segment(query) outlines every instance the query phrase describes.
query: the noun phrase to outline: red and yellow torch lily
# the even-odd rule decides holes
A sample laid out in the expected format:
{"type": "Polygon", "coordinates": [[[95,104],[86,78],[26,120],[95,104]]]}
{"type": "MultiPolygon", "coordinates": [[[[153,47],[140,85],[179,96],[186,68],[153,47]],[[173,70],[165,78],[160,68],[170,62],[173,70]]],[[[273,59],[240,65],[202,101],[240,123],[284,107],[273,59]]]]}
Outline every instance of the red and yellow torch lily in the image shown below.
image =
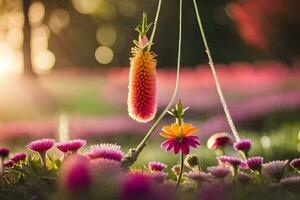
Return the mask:
{"type": "Polygon", "coordinates": [[[155,117],[156,113],[156,108],[157,104],[156,99],[156,66],[157,62],[155,58],[155,54],[150,51],[149,45],[151,45],[151,41],[149,42],[146,34],[151,26],[147,24],[147,18],[144,13],[142,25],[139,25],[136,29],[139,33],[139,41],[134,41],[135,46],[132,49],[132,56],[130,59],[129,86],[128,99],[128,108],[129,116],[136,121],[145,123],[151,120],[155,117]]]}

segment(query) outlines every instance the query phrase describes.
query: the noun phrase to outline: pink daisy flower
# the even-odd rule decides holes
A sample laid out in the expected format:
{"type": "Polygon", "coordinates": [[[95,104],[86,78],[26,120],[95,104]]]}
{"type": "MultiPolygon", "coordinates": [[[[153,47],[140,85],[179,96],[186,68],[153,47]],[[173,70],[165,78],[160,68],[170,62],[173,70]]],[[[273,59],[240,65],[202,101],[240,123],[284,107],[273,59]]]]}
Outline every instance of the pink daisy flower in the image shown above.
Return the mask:
{"type": "Polygon", "coordinates": [[[217,166],[211,166],[213,167],[209,167],[208,166],[207,171],[211,173],[214,177],[222,179],[229,175],[230,171],[230,169],[225,167],[217,166]]]}
{"type": "Polygon", "coordinates": [[[239,158],[231,156],[219,156],[221,157],[217,157],[217,159],[226,165],[232,166],[237,168],[242,162],[243,161],[239,158]]]}
{"type": "Polygon", "coordinates": [[[94,159],[90,160],[91,165],[95,171],[114,173],[121,172],[121,163],[118,161],[110,159],[102,158],[97,158],[99,159],[94,159]]]}
{"type": "Polygon", "coordinates": [[[4,147],[0,148],[0,156],[1,158],[5,158],[8,157],[8,156],[10,152],[11,151],[7,148],[4,147]]]}
{"type": "Polygon", "coordinates": [[[193,171],[189,172],[185,174],[188,179],[190,179],[197,182],[197,183],[201,183],[204,182],[209,181],[213,178],[211,174],[203,172],[191,172],[193,171]]]}
{"type": "Polygon", "coordinates": [[[7,160],[9,161],[4,162],[4,166],[5,168],[9,168],[13,167],[15,163],[11,160],[7,160]]]}
{"type": "Polygon", "coordinates": [[[250,139],[243,139],[239,141],[238,141],[233,144],[233,146],[235,150],[243,152],[247,158],[249,150],[251,149],[252,143],[250,139]]]}
{"type": "Polygon", "coordinates": [[[170,126],[164,126],[162,129],[163,132],[159,134],[163,137],[168,139],[167,140],[161,144],[161,147],[167,149],[165,150],[169,151],[173,149],[175,154],[178,154],[181,150],[183,154],[187,155],[190,151],[190,147],[192,147],[196,148],[200,143],[199,138],[196,136],[191,136],[198,130],[190,124],[183,124],[181,127],[178,123],[174,123],[170,126]]]}
{"type": "Polygon", "coordinates": [[[212,150],[215,150],[220,148],[224,148],[226,145],[231,144],[232,144],[233,140],[233,136],[228,133],[224,132],[219,132],[221,133],[216,133],[209,137],[208,141],[207,142],[207,147],[212,150]]]}
{"type": "Polygon", "coordinates": [[[256,172],[261,173],[261,170],[263,162],[263,157],[257,156],[253,157],[250,158],[246,161],[248,166],[251,170],[256,172]]]}
{"type": "Polygon", "coordinates": [[[300,173],[300,158],[295,158],[297,159],[293,159],[290,163],[290,166],[294,169],[299,173],[300,173]]]}
{"type": "Polygon", "coordinates": [[[273,161],[263,164],[263,166],[266,172],[273,178],[278,181],[280,181],[284,174],[286,166],[287,166],[288,162],[288,160],[276,160],[274,161],[273,161]]]}
{"type": "Polygon", "coordinates": [[[61,152],[66,153],[70,152],[75,153],[81,148],[86,145],[86,140],[80,139],[75,139],[73,140],[72,140],[64,142],[57,143],[56,142],[55,147],[61,151],[61,152]]]}
{"type": "Polygon", "coordinates": [[[160,162],[156,162],[152,161],[154,162],[149,162],[148,164],[148,168],[152,171],[164,171],[164,169],[168,166],[165,164],[160,162]]]}
{"type": "Polygon", "coordinates": [[[120,146],[115,144],[102,144],[98,145],[92,145],[91,148],[90,152],[87,153],[87,157],[90,159],[94,159],[103,158],[111,160],[119,161],[119,162],[123,159],[124,155],[124,152],[122,151],[120,146]]]}
{"type": "Polygon", "coordinates": [[[21,161],[25,160],[26,156],[26,154],[24,153],[17,153],[9,160],[11,160],[15,163],[17,163],[21,161]]]}
{"type": "Polygon", "coordinates": [[[243,172],[239,172],[237,176],[237,180],[238,180],[240,184],[245,185],[246,185],[251,181],[251,177],[247,174],[243,172]]]}
{"type": "Polygon", "coordinates": [[[39,154],[41,159],[42,165],[46,165],[46,157],[47,151],[53,147],[55,142],[55,140],[53,139],[39,139],[41,140],[37,140],[30,142],[27,146],[27,148],[32,151],[40,153],[39,154]]]}

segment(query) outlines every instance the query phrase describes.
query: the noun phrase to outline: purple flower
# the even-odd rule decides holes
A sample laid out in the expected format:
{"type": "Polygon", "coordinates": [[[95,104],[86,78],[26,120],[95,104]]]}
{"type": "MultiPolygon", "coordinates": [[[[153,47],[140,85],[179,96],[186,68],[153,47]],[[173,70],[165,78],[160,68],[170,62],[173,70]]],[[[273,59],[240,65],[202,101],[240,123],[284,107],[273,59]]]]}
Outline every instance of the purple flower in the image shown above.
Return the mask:
{"type": "Polygon", "coordinates": [[[193,171],[189,172],[185,174],[186,176],[187,177],[192,180],[197,182],[200,183],[207,181],[210,181],[213,177],[212,178],[211,174],[203,172],[191,172],[193,171]]]}
{"type": "Polygon", "coordinates": [[[55,140],[53,139],[39,139],[41,140],[37,140],[30,142],[27,146],[27,148],[33,151],[38,152],[45,152],[52,148],[55,142],[55,140]]]}
{"type": "Polygon", "coordinates": [[[246,185],[250,182],[251,178],[248,174],[241,172],[239,172],[237,176],[237,180],[240,181],[238,182],[244,185],[246,185]]]}
{"type": "Polygon", "coordinates": [[[92,145],[91,148],[90,152],[88,152],[87,157],[90,159],[94,159],[103,158],[117,161],[121,161],[122,160],[124,156],[124,152],[122,151],[120,146],[115,144],[101,144],[99,145],[92,145]]]}
{"type": "Polygon", "coordinates": [[[11,160],[15,163],[17,163],[21,161],[25,160],[26,156],[26,154],[24,153],[17,153],[9,160],[11,160]]]}
{"type": "Polygon", "coordinates": [[[224,132],[219,132],[221,133],[216,133],[209,137],[208,141],[207,142],[207,147],[210,149],[215,150],[221,148],[225,147],[224,146],[233,142],[233,140],[232,136],[228,133],[224,132]]]}
{"type": "Polygon", "coordinates": [[[199,137],[191,135],[193,134],[198,130],[190,124],[186,123],[182,125],[177,124],[179,123],[175,123],[170,126],[164,126],[162,130],[164,132],[160,133],[160,135],[165,138],[167,138],[167,140],[161,144],[161,147],[167,149],[165,150],[169,151],[173,149],[175,154],[177,154],[181,151],[185,155],[189,154],[190,150],[190,146],[195,148],[199,145],[200,145],[199,137]]]}
{"type": "Polygon", "coordinates": [[[60,179],[60,183],[63,188],[67,191],[71,193],[76,193],[81,192],[86,190],[90,187],[92,180],[89,162],[85,157],[77,155],[72,155],[68,157],[67,157],[63,163],[61,170],[60,179]]]}
{"type": "Polygon", "coordinates": [[[248,164],[247,166],[247,161],[242,161],[240,165],[239,164],[239,168],[245,170],[249,169],[248,164]]]}
{"type": "Polygon", "coordinates": [[[227,165],[233,166],[233,167],[237,168],[242,162],[243,161],[239,158],[231,156],[220,156],[216,158],[218,159],[218,160],[227,165]]]}
{"type": "Polygon", "coordinates": [[[285,170],[286,165],[288,164],[288,160],[275,160],[277,161],[273,161],[263,164],[263,166],[267,173],[272,177],[278,181],[283,177],[285,170]]]}
{"type": "Polygon", "coordinates": [[[55,142],[55,140],[53,139],[39,139],[41,140],[37,140],[30,142],[27,146],[27,148],[35,152],[38,152],[40,156],[42,165],[46,165],[46,155],[48,150],[52,148],[55,142]]]}
{"type": "Polygon", "coordinates": [[[263,163],[263,157],[257,156],[253,157],[252,157],[247,160],[247,164],[249,168],[253,171],[259,172],[259,173],[261,172],[261,168],[263,163]]]}
{"type": "Polygon", "coordinates": [[[300,173],[300,158],[295,158],[297,159],[293,159],[290,163],[290,166],[294,169],[299,173],[300,173]]]}
{"type": "Polygon", "coordinates": [[[234,149],[240,151],[242,151],[247,156],[250,149],[251,149],[252,143],[250,139],[243,139],[239,141],[238,141],[233,144],[234,149]]]}
{"type": "Polygon", "coordinates": [[[9,168],[13,167],[15,163],[11,160],[7,160],[9,161],[4,162],[4,166],[5,168],[9,168]]]}
{"type": "Polygon", "coordinates": [[[148,168],[152,171],[164,171],[164,169],[168,166],[165,164],[160,162],[156,162],[152,161],[154,162],[149,162],[148,164],[148,168]]]}
{"type": "Polygon", "coordinates": [[[288,177],[281,180],[280,183],[282,187],[294,193],[299,193],[300,191],[300,176],[290,176],[292,177],[288,177]]]}
{"type": "Polygon", "coordinates": [[[227,167],[215,166],[211,166],[213,167],[209,167],[208,166],[207,171],[211,173],[214,177],[223,179],[224,178],[230,173],[230,169],[226,168],[227,167]]]}
{"type": "Polygon", "coordinates": [[[7,148],[4,147],[0,148],[0,156],[1,158],[5,158],[8,157],[10,150],[7,148]]]}
{"type": "Polygon", "coordinates": [[[55,146],[58,149],[62,152],[64,153],[73,152],[75,153],[76,152],[81,148],[86,145],[86,140],[80,139],[75,139],[73,140],[72,140],[65,142],[56,143],[55,146]]]}

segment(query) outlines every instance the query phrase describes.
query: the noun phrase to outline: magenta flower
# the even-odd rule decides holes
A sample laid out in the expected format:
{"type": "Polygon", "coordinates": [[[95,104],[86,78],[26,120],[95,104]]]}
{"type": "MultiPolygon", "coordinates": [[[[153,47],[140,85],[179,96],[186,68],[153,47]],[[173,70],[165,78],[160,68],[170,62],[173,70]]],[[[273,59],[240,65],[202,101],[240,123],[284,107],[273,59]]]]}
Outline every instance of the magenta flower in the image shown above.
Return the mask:
{"type": "Polygon", "coordinates": [[[277,161],[273,161],[263,164],[263,166],[266,172],[273,178],[278,181],[280,181],[284,174],[287,163],[288,165],[288,160],[275,160],[277,161]]]}
{"type": "Polygon", "coordinates": [[[103,158],[118,161],[120,162],[123,158],[124,156],[124,152],[122,151],[120,146],[115,144],[101,144],[99,145],[92,145],[91,148],[90,152],[87,153],[87,157],[90,159],[94,159],[103,158]]]}
{"type": "Polygon", "coordinates": [[[242,162],[243,161],[239,158],[231,156],[221,156],[217,157],[217,159],[226,165],[227,165],[237,168],[242,162]]]}
{"type": "Polygon", "coordinates": [[[92,181],[92,177],[89,162],[85,157],[77,155],[72,155],[68,157],[67,157],[63,163],[61,170],[60,179],[60,184],[64,189],[72,194],[72,193],[76,193],[85,191],[89,189],[91,185],[92,181]]]}
{"type": "Polygon", "coordinates": [[[24,153],[17,153],[9,160],[11,160],[15,163],[17,163],[21,161],[25,160],[26,156],[26,154],[24,153]]]}
{"type": "Polygon", "coordinates": [[[239,164],[239,168],[245,170],[249,169],[247,162],[248,161],[242,161],[240,165],[239,164]]]}
{"type": "Polygon", "coordinates": [[[0,148],[0,156],[1,158],[5,158],[8,157],[8,156],[10,152],[11,151],[7,148],[4,147],[0,148]]]}
{"type": "Polygon", "coordinates": [[[253,157],[252,157],[247,160],[247,164],[249,168],[253,171],[260,173],[261,173],[261,170],[263,162],[263,157],[257,156],[253,157]]]}
{"type": "Polygon", "coordinates": [[[295,193],[299,193],[300,189],[300,176],[293,176],[285,178],[280,181],[280,185],[284,188],[290,191],[291,192],[295,193]]]}
{"type": "Polygon", "coordinates": [[[42,165],[46,165],[46,155],[48,150],[52,148],[55,142],[55,140],[53,139],[39,139],[41,140],[36,140],[29,143],[27,146],[28,149],[35,152],[38,152],[40,156],[42,165]]]}
{"type": "Polygon", "coordinates": [[[233,144],[234,149],[240,151],[244,153],[247,158],[248,154],[248,153],[251,148],[252,144],[251,140],[249,139],[243,139],[239,141],[238,141],[233,144]]]}
{"type": "Polygon", "coordinates": [[[300,173],[300,158],[295,158],[297,159],[293,159],[290,163],[290,166],[294,169],[299,173],[300,173]]]}
{"type": "Polygon", "coordinates": [[[4,166],[5,168],[9,168],[13,167],[15,163],[11,160],[7,160],[9,161],[4,162],[4,166]]]}
{"type": "Polygon", "coordinates": [[[122,182],[121,187],[121,200],[138,200],[142,199],[146,200],[157,199],[169,200],[170,198],[169,194],[170,195],[168,190],[166,190],[167,188],[158,187],[157,185],[151,177],[145,174],[135,173],[129,173],[122,182]]]}
{"type": "Polygon", "coordinates": [[[98,158],[96,159],[91,159],[90,162],[93,170],[95,170],[97,172],[114,173],[120,172],[121,170],[121,163],[118,161],[110,159],[102,158],[98,158]]]}
{"type": "Polygon", "coordinates": [[[152,171],[160,171],[158,172],[164,171],[165,168],[167,168],[167,165],[163,163],[159,162],[156,162],[152,161],[154,162],[149,162],[148,164],[148,168],[152,171]]]}
{"type": "Polygon", "coordinates": [[[226,177],[230,172],[230,169],[225,167],[217,166],[211,166],[213,167],[209,167],[208,166],[207,171],[211,173],[214,177],[222,179],[226,177]]]}
{"type": "Polygon", "coordinates": [[[154,180],[154,181],[158,183],[162,183],[167,176],[169,174],[162,171],[153,171],[153,172],[148,175],[154,180]]]}
{"type": "Polygon", "coordinates": [[[39,139],[41,140],[37,140],[30,142],[27,146],[27,148],[33,151],[38,152],[45,152],[52,148],[55,142],[55,140],[51,139],[39,139]]]}
{"type": "Polygon", "coordinates": [[[199,138],[196,136],[191,136],[198,130],[190,124],[183,124],[181,127],[178,123],[174,123],[170,126],[164,126],[162,129],[163,133],[160,133],[161,136],[167,139],[166,141],[161,144],[161,147],[167,149],[165,150],[169,151],[174,148],[174,153],[177,154],[181,151],[182,151],[182,153],[186,155],[189,154],[190,148],[191,147],[197,148],[196,147],[201,144],[200,143],[199,138]]]}
{"type": "Polygon", "coordinates": [[[72,140],[65,142],[56,143],[55,146],[58,149],[62,152],[66,154],[66,153],[71,152],[71,153],[75,153],[81,148],[86,145],[86,140],[80,139],[76,139],[72,140]]]}
{"type": "Polygon", "coordinates": [[[211,174],[204,172],[191,172],[193,171],[189,172],[185,174],[186,176],[187,177],[192,180],[198,182],[196,183],[200,183],[204,182],[209,181],[213,178],[211,174]]]}
{"type": "Polygon", "coordinates": [[[224,132],[219,132],[221,133],[216,133],[209,137],[208,141],[207,142],[207,147],[210,149],[214,150],[218,149],[223,148],[228,144],[232,143],[233,141],[233,140],[232,136],[228,133],[224,132]]]}
{"type": "Polygon", "coordinates": [[[238,182],[244,185],[246,185],[250,182],[251,178],[248,174],[241,172],[239,172],[237,176],[237,180],[240,181],[238,182]]]}

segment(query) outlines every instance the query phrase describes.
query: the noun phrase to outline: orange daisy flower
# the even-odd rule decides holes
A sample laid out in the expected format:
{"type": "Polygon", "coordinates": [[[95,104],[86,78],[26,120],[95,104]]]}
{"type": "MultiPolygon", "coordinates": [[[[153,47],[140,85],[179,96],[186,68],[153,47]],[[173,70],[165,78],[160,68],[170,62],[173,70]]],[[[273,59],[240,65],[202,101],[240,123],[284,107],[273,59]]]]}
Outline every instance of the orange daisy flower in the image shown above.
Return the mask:
{"type": "Polygon", "coordinates": [[[197,132],[198,130],[190,124],[186,123],[181,126],[177,123],[174,123],[170,126],[164,126],[162,129],[163,132],[160,133],[160,135],[168,140],[162,143],[161,147],[167,149],[165,150],[169,151],[174,148],[174,153],[176,154],[181,150],[185,155],[189,153],[190,149],[190,147],[196,147],[201,144],[200,143],[199,139],[197,136],[193,136],[193,134],[197,132]]]}

